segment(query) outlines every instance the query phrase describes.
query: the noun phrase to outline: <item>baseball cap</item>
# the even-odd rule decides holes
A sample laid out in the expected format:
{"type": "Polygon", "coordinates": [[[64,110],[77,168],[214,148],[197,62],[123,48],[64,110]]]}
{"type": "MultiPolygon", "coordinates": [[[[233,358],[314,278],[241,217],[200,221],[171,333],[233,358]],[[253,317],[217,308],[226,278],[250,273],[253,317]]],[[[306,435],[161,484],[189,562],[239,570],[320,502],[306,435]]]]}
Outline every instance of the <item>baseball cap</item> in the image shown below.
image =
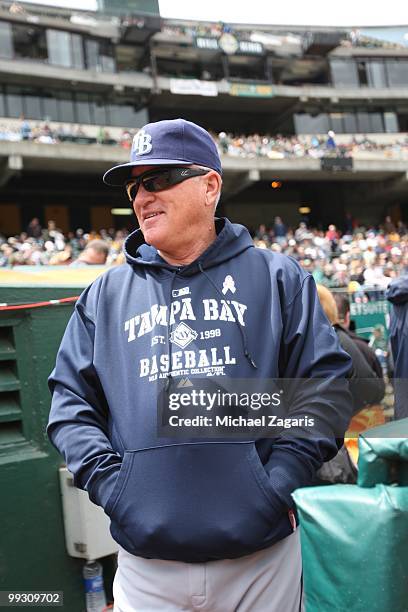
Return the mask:
{"type": "Polygon", "coordinates": [[[207,131],[199,125],[183,119],[164,120],[147,124],[137,132],[133,139],[129,163],[114,166],[104,174],[103,181],[108,185],[120,186],[130,177],[132,167],[138,166],[161,165],[173,165],[194,164],[210,168],[222,174],[221,162],[215,142],[207,131]]]}

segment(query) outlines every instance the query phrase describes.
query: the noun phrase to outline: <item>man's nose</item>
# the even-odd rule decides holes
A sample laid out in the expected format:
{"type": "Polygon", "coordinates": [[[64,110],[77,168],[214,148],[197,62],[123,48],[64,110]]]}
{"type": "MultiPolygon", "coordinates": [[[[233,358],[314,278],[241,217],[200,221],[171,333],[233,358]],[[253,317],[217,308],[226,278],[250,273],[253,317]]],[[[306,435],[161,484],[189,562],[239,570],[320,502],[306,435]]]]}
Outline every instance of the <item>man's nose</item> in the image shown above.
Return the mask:
{"type": "Polygon", "coordinates": [[[140,222],[141,217],[144,209],[152,203],[153,203],[155,198],[155,194],[146,190],[142,184],[140,184],[135,198],[133,201],[133,205],[134,211],[140,222]]]}
{"type": "Polygon", "coordinates": [[[144,186],[142,182],[141,182],[138,189],[135,200],[133,201],[139,205],[140,203],[149,202],[154,200],[155,196],[154,192],[147,191],[144,186]]]}

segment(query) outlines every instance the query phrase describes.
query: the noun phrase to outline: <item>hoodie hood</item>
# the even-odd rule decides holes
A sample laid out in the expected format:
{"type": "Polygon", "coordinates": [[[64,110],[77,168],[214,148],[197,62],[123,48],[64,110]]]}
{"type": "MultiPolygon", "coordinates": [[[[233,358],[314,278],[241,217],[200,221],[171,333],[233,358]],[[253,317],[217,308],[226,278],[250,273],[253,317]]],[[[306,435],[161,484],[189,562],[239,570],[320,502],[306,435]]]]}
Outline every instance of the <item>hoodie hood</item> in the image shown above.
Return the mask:
{"type": "Polygon", "coordinates": [[[386,293],[386,297],[391,303],[396,304],[400,304],[404,303],[408,301],[408,274],[395,280],[390,284],[386,293]]]}
{"type": "MultiPolygon", "coordinates": [[[[194,262],[182,267],[179,273],[188,276],[195,274],[200,270],[200,265],[203,269],[207,269],[225,262],[235,257],[247,249],[255,248],[247,229],[241,225],[237,224],[232,224],[227,218],[216,218],[215,223],[217,236],[215,240],[194,262]]],[[[124,252],[128,263],[132,265],[151,266],[164,269],[173,270],[176,268],[165,261],[159,254],[156,248],[149,245],[145,242],[142,231],[138,229],[128,236],[124,245],[124,252]]]]}

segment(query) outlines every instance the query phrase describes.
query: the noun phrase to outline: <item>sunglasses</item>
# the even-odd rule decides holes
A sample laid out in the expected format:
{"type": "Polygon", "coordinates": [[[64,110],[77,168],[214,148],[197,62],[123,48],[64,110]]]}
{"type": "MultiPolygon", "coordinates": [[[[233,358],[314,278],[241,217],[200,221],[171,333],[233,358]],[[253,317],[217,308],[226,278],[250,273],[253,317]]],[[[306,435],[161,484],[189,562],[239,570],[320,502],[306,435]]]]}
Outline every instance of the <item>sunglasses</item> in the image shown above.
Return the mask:
{"type": "Polygon", "coordinates": [[[210,170],[179,167],[159,169],[150,170],[128,181],[125,185],[126,192],[131,203],[135,200],[140,184],[143,184],[144,189],[149,192],[157,192],[165,190],[184,181],[185,180],[194,177],[206,175],[210,170]]]}

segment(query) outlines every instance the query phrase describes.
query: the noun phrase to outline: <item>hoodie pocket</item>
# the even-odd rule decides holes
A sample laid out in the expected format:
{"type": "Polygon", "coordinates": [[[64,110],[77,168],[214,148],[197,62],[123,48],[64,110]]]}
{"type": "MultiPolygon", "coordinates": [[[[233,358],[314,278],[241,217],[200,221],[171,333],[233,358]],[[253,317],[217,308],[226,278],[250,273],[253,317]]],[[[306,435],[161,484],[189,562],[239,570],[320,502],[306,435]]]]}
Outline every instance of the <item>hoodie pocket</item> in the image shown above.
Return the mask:
{"type": "Polygon", "coordinates": [[[111,529],[113,537],[129,552],[146,557],[181,560],[190,562],[242,556],[267,546],[289,534],[287,515],[274,506],[274,494],[253,442],[246,443],[195,443],[166,446],[125,453],[123,464],[105,510],[112,520],[111,529]]]}
{"type": "Polygon", "coordinates": [[[128,478],[130,472],[129,467],[133,460],[133,453],[131,452],[125,451],[115,484],[106,504],[104,511],[110,516],[116,503],[120,496],[123,488],[125,487],[127,478],[128,478]]]}

